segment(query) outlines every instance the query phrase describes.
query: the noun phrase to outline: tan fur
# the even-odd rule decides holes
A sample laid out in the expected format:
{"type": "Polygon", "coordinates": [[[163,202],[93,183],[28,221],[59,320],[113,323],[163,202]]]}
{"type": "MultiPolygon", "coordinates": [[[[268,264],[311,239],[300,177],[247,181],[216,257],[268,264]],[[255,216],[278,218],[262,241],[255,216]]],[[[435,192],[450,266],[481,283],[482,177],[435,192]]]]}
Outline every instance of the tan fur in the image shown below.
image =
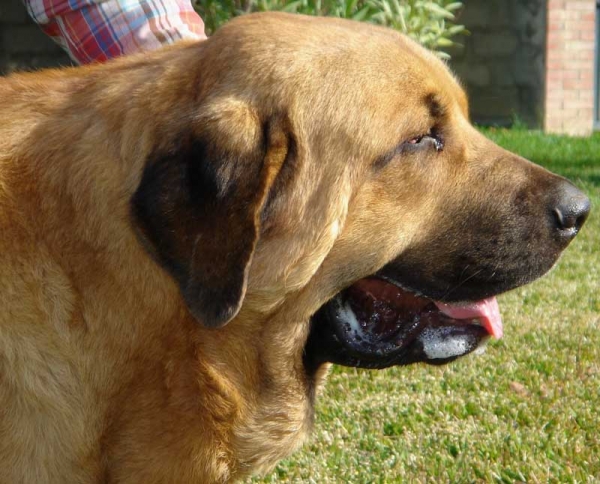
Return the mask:
{"type": "MultiPolygon", "coordinates": [[[[272,14],[236,19],[204,43],[177,46],[96,66],[15,75],[0,81],[0,473],[0,483],[219,483],[266,470],[301,445],[310,429],[312,417],[311,389],[301,361],[310,316],[327,300],[351,282],[371,274],[413,242],[427,237],[429,220],[435,219],[456,190],[465,191],[477,176],[477,153],[501,150],[482,138],[468,123],[466,97],[444,65],[431,54],[392,31],[348,22],[272,14]],[[261,230],[249,270],[247,290],[239,314],[222,329],[206,329],[190,315],[174,280],[154,260],[140,241],[130,214],[130,201],[152,152],[178,149],[184,133],[208,132],[237,152],[254,151],[264,119],[281,115],[298,148],[292,180],[283,188],[261,230]],[[448,109],[448,125],[455,141],[449,141],[441,162],[424,167],[394,162],[377,173],[371,163],[402,141],[428,132],[431,120],[422,97],[434,93],[448,109]]],[[[271,154],[279,163],[290,147],[282,139],[271,154]]],[[[279,164],[264,183],[274,184],[279,164]]],[[[316,378],[319,387],[327,370],[323,367],[316,378]]],[[[522,175],[500,174],[511,182],[522,175]]]]}

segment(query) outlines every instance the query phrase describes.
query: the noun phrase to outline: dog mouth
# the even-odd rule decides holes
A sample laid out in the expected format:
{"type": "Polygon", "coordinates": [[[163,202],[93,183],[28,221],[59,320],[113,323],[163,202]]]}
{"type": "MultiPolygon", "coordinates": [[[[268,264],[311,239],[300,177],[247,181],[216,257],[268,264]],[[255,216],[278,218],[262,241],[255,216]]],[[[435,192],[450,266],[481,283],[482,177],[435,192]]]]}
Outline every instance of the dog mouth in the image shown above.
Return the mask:
{"type": "Polygon", "coordinates": [[[450,304],[433,300],[405,289],[395,282],[386,278],[370,277],[360,280],[341,292],[319,309],[311,320],[311,330],[305,350],[305,363],[309,370],[327,362],[362,368],[378,368],[422,362],[433,364],[444,364],[479,349],[483,349],[490,337],[500,339],[503,333],[502,323],[496,298],[492,297],[478,301],[450,304]]]}

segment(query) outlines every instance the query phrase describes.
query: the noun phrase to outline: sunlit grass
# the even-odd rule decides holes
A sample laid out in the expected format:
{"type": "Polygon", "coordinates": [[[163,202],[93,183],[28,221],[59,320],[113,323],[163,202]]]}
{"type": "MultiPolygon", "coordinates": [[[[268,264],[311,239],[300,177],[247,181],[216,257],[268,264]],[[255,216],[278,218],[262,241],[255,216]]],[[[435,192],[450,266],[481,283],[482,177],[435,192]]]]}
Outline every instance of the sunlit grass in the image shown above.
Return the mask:
{"type": "Polygon", "coordinates": [[[600,136],[583,139],[570,138],[525,131],[485,130],[486,134],[503,146],[572,179],[589,195],[596,208],[581,233],[552,272],[537,282],[501,297],[500,301],[505,327],[505,338],[490,344],[485,355],[468,357],[442,368],[422,366],[375,371],[335,368],[318,403],[315,433],[303,450],[279,465],[274,473],[257,482],[337,483],[514,482],[543,483],[598,482],[600,475],[600,242],[600,136]]]}

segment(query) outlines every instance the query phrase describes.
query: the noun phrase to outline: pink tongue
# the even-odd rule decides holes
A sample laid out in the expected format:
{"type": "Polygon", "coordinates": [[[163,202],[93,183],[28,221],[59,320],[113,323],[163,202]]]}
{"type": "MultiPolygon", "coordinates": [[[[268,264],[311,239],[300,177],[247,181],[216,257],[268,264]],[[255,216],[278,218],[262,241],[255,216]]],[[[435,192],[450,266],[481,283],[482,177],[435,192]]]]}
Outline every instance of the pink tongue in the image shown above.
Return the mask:
{"type": "Polygon", "coordinates": [[[454,319],[472,319],[477,318],[481,324],[494,338],[499,339],[503,336],[503,327],[498,305],[496,298],[492,297],[481,301],[455,304],[448,304],[437,302],[435,304],[442,313],[454,319]]]}

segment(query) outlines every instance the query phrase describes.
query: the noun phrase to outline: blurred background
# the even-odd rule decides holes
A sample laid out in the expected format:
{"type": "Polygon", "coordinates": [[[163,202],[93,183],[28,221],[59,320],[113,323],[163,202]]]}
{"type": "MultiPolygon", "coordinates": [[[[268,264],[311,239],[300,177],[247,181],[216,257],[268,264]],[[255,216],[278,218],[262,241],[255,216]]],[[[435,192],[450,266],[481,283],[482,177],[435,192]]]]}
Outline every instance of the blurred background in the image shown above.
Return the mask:
{"type": "MultiPolygon", "coordinates": [[[[598,126],[597,39],[597,0],[467,0],[463,2],[448,0],[425,1],[415,0],[242,0],[196,0],[195,6],[204,20],[208,34],[232,16],[256,10],[283,10],[303,13],[342,16],[387,25],[407,33],[429,47],[442,52],[469,93],[473,121],[482,125],[543,128],[546,132],[588,136],[598,126]]],[[[72,64],[67,55],[41,32],[28,16],[20,0],[0,0],[0,75],[14,71],[72,64]]]]}

